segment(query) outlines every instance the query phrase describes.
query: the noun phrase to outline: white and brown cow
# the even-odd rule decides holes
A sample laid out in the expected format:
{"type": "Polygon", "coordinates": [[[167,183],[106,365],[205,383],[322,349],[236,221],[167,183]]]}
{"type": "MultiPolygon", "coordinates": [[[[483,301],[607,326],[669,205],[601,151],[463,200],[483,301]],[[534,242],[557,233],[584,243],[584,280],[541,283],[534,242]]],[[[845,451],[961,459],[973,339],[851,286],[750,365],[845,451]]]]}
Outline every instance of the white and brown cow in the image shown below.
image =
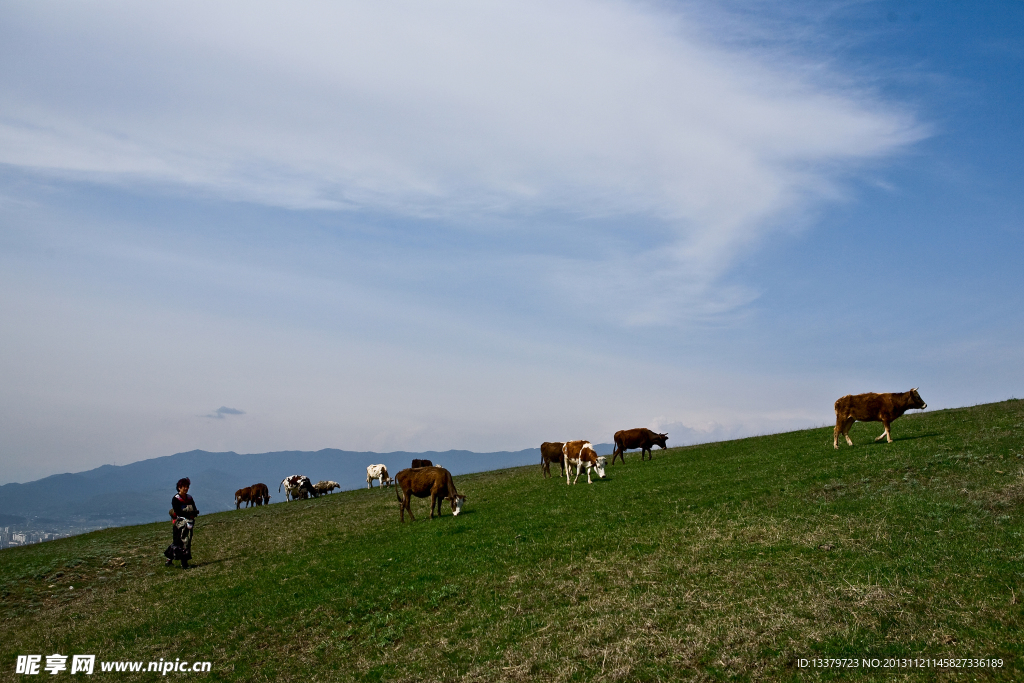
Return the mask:
{"type": "Polygon", "coordinates": [[[422,498],[429,496],[431,504],[431,519],[433,519],[435,506],[440,517],[441,513],[441,500],[449,500],[453,515],[458,517],[467,496],[457,493],[450,471],[443,468],[433,466],[420,468],[411,468],[400,471],[395,477],[396,487],[396,495],[400,504],[400,518],[403,523],[405,511],[409,511],[410,520],[414,521],[411,506],[412,496],[422,498]]]}
{"type": "Polygon", "coordinates": [[[376,479],[379,483],[379,487],[382,488],[394,484],[384,464],[376,464],[367,467],[367,475],[366,479],[368,488],[372,488],[372,482],[376,479]]]}
{"type": "Polygon", "coordinates": [[[884,432],[875,439],[876,442],[886,437],[888,443],[892,443],[890,428],[891,422],[900,417],[909,409],[925,409],[927,405],[920,396],[917,389],[914,388],[907,392],[897,393],[871,393],[843,396],[835,402],[836,424],[834,431],[834,448],[839,449],[838,439],[840,435],[844,436],[849,446],[854,446],[848,432],[855,421],[874,422],[883,422],[884,432]]]}
{"type": "Polygon", "coordinates": [[[605,456],[597,456],[591,442],[583,440],[564,442],[563,449],[563,464],[566,474],[567,486],[569,483],[569,469],[572,465],[576,465],[576,476],[571,484],[575,484],[578,479],[582,469],[586,468],[588,478],[586,483],[591,484],[591,471],[596,470],[599,477],[604,479],[606,460],[605,456]]]}
{"type": "Polygon", "coordinates": [[[284,479],[279,486],[279,492],[283,486],[286,494],[286,500],[296,500],[307,497],[311,495],[315,497],[319,495],[308,477],[301,475],[294,475],[284,479]]]}

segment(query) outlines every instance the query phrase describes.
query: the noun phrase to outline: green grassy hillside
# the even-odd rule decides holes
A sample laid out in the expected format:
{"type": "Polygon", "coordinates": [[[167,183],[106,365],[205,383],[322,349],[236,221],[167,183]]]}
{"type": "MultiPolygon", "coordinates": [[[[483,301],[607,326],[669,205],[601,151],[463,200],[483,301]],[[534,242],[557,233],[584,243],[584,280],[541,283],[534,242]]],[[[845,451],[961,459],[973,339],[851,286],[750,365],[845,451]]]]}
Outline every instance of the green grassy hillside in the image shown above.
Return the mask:
{"type": "MultiPolygon", "coordinates": [[[[123,528],[0,552],[0,666],[7,676],[19,654],[96,654],[99,660],[211,660],[213,680],[551,681],[808,679],[861,676],[872,672],[799,669],[800,658],[1002,657],[1003,667],[948,674],[937,669],[903,672],[911,678],[1021,680],[1024,573],[1021,506],[1024,499],[1024,400],[905,416],[894,424],[895,444],[872,443],[882,427],[857,423],[852,433],[856,447],[832,450],[832,429],[826,428],[664,451],[643,464],[635,453],[591,486],[541,479],[539,466],[457,477],[456,484],[469,498],[462,516],[428,520],[426,502],[415,501],[416,522],[400,525],[394,491],[354,491],[308,501],[202,516],[197,525],[194,570],[164,569],[160,553],[170,540],[169,523],[123,528]]],[[[101,678],[133,679],[132,674],[99,674],[101,678]]]]}

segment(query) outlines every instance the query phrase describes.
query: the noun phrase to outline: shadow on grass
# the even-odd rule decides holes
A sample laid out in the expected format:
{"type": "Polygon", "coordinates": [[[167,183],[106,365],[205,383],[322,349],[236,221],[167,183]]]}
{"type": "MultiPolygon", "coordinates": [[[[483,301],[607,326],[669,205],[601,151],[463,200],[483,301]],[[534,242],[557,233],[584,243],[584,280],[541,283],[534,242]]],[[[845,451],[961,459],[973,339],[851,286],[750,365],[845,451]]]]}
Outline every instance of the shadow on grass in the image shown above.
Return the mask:
{"type": "MultiPolygon", "coordinates": [[[[931,432],[917,435],[893,437],[893,443],[941,436],[942,434],[938,432],[931,432]]],[[[877,441],[872,438],[871,440],[862,442],[855,442],[852,448],[863,447],[883,447],[890,444],[884,440],[877,441]]],[[[842,442],[840,450],[844,448],[849,448],[842,442]]]]}
{"type": "Polygon", "coordinates": [[[201,567],[218,564],[233,560],[240,559],[241,556],[233,556],[218,559],[200,562],[190,562],[189,569],[201,567]]]}
{"type": "Polygon", "coordinates": [[[905,436],[897,438],[894,438],[894,442],[901,441],[906,441],[940,436],[941,434],[937,432],[930,432],[922,434],[910,436],[905,436]]]}

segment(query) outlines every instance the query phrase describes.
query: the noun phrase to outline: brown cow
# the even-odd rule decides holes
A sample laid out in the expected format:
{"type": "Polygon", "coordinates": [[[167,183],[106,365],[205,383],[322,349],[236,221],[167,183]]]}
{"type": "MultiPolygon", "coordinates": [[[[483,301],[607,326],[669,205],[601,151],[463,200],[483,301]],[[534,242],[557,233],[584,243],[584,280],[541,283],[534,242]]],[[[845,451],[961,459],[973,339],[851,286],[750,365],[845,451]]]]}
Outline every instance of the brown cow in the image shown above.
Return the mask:
{"type": "Polygon", "coordinates": [[[258,506],[269,505],[270,499],[269,489],[264,483],[258,483],[251,487],[252,494],[251,497],[254,504],[258,506]]]}
{"type": "Polygon", "coordinates": [[[640,448],[642,461],[647,453],[652,461],[653,459],[652,447],[657,444],[661,449],[667,449],[667,434],[656,433],[646,428],[631,429],[618,431],[614,435],[615,447],[613,451],[612,465],[618,456],[624,464],[624,454],[627,449],[640,448]]]}
{"type": "Polygon", "coordinates": [[[252,487],[247,487],[242,489],[237,490],[235,494],[236,506],[236,510],[240,508],[241,503],[247,503],[248,508],[252,503],[252,487]]]}
{"type": "Polygon", "coordinates": [[[914,388],[907,392],[899,393],[868,393],[857,395],[845,395],[835,402],[836,424],[834,431],[834,448],[838,449],[838,437],[844,435],[849,446],[854,445],[848,433],[855,421],[874,422],[883,422],[884,432],[874,440],[878,441],[885,437],[888,443],[892,443],[890,428],[891,422],[900,417],[909,409],[924,409],[928,406],[921,398],[917,389],[914,388]]]}
{"type": "Polygon", "coordinates": [[[452,477],[448,470],[439,467],[407,468],[401,471],[395,476],[396,488],[396,495],[400,504],[400,517],[403,524],[405,511],[409,510],[410,520],[414,521],[411,505],[412,496],[423,498],[429,495],[431,500],[431,518],[433,520],[435,505],[439,516],[441,515],[441,500],[449,499],[453,515],[458,515],[465,500],[465,496],[457,493],[452,477]]]}
{"type": "Polygon", "coordinates": [[[544,442],[540,446],[542,473],[545,478],[551,477],[550,468],[550,464],[556,462],[561,466],[561,474],[565,475],[562,449],[563,449],[564,442],[544,442]]]}
{"type": "Polygon", "coordinates": [[[413,459],[411,466],[413,468],[417,468],[430,467],[434,465],[430,460],[426,459],[413,459]]]}

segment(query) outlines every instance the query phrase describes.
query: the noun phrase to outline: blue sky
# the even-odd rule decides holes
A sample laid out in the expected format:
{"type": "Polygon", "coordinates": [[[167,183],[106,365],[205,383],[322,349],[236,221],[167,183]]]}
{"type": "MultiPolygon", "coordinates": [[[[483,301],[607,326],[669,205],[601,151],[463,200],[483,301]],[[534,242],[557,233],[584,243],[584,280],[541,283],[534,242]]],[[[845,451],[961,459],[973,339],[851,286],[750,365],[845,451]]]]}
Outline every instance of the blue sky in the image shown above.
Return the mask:
{"type": "Polygon", "coordinates": [[[244,452],[331,447],[358,450],[518,449],[572,437],[607,442],[615,430],[643,425],[668,432],[675,444],[830,424],[840,394],[918,388],[931,410],[1021,396],[1024,145],[1024,2],[649,3],[576,1],[532,3],[236,3],[141,6],[125,3],[5,3],[0,9],[0,448],[2,483],[201,448],[244,452]]]}

